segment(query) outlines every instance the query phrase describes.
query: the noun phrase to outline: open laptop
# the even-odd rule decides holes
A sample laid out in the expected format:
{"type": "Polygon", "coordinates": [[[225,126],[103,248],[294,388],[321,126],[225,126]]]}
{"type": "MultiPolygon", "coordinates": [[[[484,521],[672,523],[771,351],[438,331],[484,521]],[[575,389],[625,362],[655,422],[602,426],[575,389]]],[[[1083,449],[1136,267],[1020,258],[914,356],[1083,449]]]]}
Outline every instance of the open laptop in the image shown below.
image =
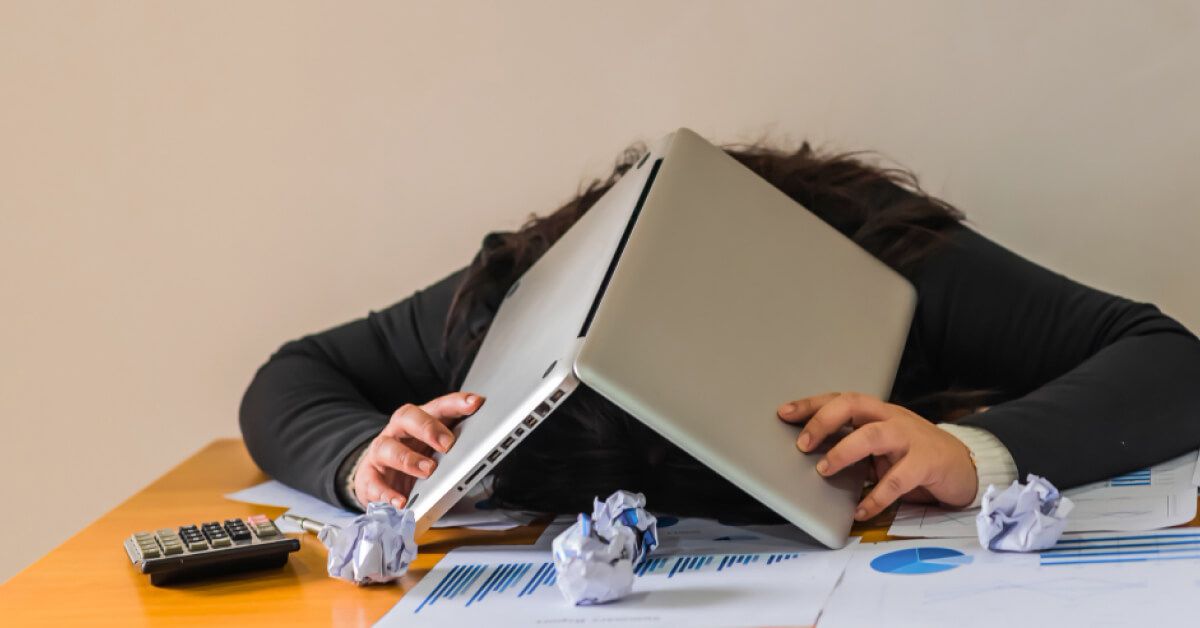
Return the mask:
{"type": "Polygon", "coordinates": [[[818,456],[801,454],[794,445],[799,429],[776,419],[775,410],[782,402],[828,391],[853,390],[888,397],[917,302],[914,288],[906,280],[721,150],[684,127],[660,141],[515,283],[501,305],[461,388],[487,397],[482,409],[456,428],[458,439],[430,477],[416,482],[409,500],[421,530],[434,522],[561,404],[583,382],[826,546],[844,546],[863,482],[861,468],[827,479],[814,471],[818,456]]]}

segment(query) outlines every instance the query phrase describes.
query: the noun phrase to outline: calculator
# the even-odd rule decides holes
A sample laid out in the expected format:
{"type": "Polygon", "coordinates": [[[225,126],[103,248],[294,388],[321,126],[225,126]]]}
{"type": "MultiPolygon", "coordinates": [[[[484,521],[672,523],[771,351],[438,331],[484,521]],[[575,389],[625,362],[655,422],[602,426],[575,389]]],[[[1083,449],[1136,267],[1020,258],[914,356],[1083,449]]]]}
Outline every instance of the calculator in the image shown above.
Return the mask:
{"type": "Polygon", "coordinates": [[[227,519],[222,523],[217,521],[162,529],[152,532],[136,532],[124,541],[124,548],[132,564],[150,577],[151,584],[156,586],[237,572],[281,567],[286,564],[289,554],[300,549],[300,540],[283,535],[270,518],[260,514],[241,519],[227,519]]]}

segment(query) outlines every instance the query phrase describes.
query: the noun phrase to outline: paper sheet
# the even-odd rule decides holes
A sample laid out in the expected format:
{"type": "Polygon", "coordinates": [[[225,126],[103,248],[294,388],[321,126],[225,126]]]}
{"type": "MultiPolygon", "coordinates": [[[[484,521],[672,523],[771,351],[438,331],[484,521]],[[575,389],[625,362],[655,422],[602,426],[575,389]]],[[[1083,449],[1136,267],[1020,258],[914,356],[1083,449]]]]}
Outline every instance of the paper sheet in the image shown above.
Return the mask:
{"type": "Polygon", "coordinates": [[[882,625],[903,627],[960,626],[1008,628],[1030,626],[1196,626],[1194,602],[1200,583],[1200,528],[1149,533],[1080,535],[1065,539],[1049,550],[1028,554],[999,554],[982,550],[975,539],[934,539],[859,545],[821,616],[816,628],[856,627],[882,625]]]}
{"type": "Polygon", "coordinates": [[[376,625],[381,626],[484,626],[491,628],[538,625],[705,626],[812,625],[851,556],[852,547],[833,551],[810,545],[793,547],[790,551],[731,554],[708,554],[654,555],[637,569],[632,596],[606,605],[576,607],[565,601],[555,586],[554,571],[549,552],[536,548],[458,548],[449,553],[376,625]]]}
{"type": "MultiPolygon", "coordinates": [[[[287,486],[277,481],[272,480],[224,496],[229,499],[242,502],[288,508],[287,514],[292,514],[339,526],[351,520],[359,514],[332,506],[317,498],[287,486]]],[[[464,527],[487,530],[505,530],[529,523],[533,519],[522,514],[487,508],[486,497],[480,490],[473,490],[440,519],[433,527],[464,527]]],[[[284,532],[301,532],[299,525],[281,517],[274,522],[284,532]]]]}
{"type": "MultiPolygon", "coordinates": [[[[1104,481],[1075,488],[1062,493],[1075,503],[1066,528],[1066,532],[1152,530],[1183,524],[1195,518],[1197,511],[1197,489],[1193,479],[1197,475],[1198,453],[1192,452],[1147,469],[1133,472],[1104,481]]],[[[922,538],[976,537],[975,518],[980,509],[950,510],[915,504],[901,504],[889,532],[892,536],[922,538]]]]}

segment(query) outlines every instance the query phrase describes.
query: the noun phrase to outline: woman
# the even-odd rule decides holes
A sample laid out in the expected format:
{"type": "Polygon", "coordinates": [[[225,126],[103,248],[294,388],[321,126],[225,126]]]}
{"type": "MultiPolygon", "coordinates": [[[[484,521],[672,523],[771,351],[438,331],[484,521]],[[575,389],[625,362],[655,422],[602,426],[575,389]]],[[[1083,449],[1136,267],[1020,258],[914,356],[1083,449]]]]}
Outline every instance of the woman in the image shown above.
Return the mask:
{"type": "MultiPolygon", "coordinates": [[[[890,400],[843,392],[781,402],[778,419],[804,425],[796,444],[803,456],[844,428],[854,428],[818,461],[817,472],[830,476],[858,460],[871,459],[879,480],[854,513],[858,520],[869,519],[898,499],[937,501],[954,508],[975,504],[988,484],[1004,485],[1033,472],[1065,489],[1159,462],[1200,447],[1200,340],[1156,309],[1083,286],[1014,255],[964,226],[959,211],[921,191],[912,174],[875,166],[854,155],[824,155],[805,144],[794,153],[759,147],[725,149],[734,157],[910,280],[918,289],[918,306],[890,400]]],[[[606,180],[596,181],[551,215],[533,220],[517,232],[488,234],[476,259],[466,268],[378,313],[284,345],[255,375],[241,406],[241,427],[251,455],[264,471],[288,484],[348,508],[382,500],[402,506],[415,479],[429,476],[436,464],[428,455],[453,447],[452,423],[478,410],[484,399],[458,389],[499,303],[511,284],[637,161],[641,151],[629,149],[606,180]]],[[[494,501],[509,508],[547,512],[575,512],[588,509],[592,497],[623,489],[645,492],[652,509],[676,514],[770,516],[764,507],[592,391],[583,387],[492,472],[494,501]]]]}

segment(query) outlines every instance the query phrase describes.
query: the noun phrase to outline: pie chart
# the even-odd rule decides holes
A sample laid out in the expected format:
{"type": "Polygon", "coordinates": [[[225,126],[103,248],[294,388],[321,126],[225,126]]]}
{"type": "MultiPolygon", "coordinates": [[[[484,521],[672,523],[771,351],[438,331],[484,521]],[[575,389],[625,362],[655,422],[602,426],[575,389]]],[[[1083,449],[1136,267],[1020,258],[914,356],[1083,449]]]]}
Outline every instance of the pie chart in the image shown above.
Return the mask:
{"type": "Polygon", "coordinates": [[[962,565],[970,564],[973,559],[956,550],[939,547],[918,547],[881,554],[871,561],[870,567],[878,572],[891,574],[918,575],[932,574],[950,570],[962,565]]]}

